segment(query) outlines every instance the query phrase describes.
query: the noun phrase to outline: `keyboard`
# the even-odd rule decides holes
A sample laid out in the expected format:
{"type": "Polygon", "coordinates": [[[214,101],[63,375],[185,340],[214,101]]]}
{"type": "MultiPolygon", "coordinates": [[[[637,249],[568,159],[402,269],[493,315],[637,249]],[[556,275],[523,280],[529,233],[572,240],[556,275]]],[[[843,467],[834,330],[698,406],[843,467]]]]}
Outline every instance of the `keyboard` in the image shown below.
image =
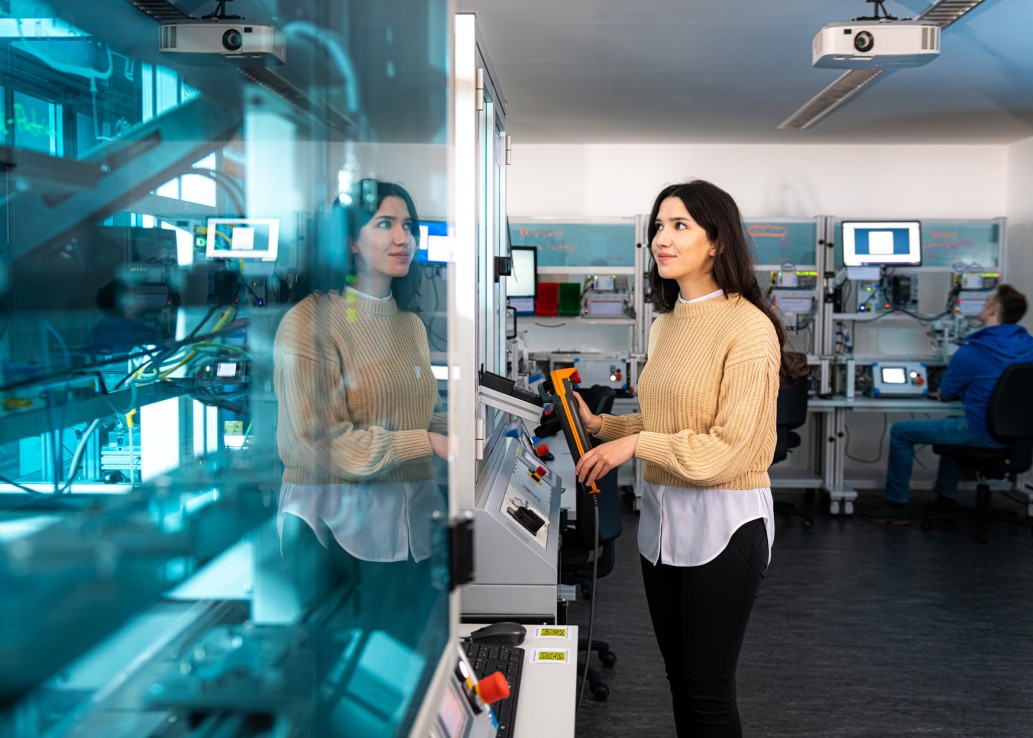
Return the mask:
{"type": "Polygon", "coordinates": [[[519,686],[525,652],[523,648],[488,645],[465,641],[464,646],[478,680],[500,670],[505,676],[510,686],[510,696],[492,705],[494,711],[499,723],[497,738],[509,738],[513,735],[519,686]]]}

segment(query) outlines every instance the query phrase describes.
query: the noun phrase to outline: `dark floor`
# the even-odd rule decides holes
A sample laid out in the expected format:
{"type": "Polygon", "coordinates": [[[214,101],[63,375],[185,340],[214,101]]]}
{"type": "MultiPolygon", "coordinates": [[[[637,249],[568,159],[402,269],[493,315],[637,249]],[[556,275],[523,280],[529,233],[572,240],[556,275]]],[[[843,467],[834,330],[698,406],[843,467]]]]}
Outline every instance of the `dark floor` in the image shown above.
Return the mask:
{"type": "MultiPolygon", "coordinates": [[[[865,522],[859,514],[879,498],[860,498],[856,517],[836,519],[820,511],[812,528],[803,529],[798,519],[778,518],[772,563],[760,590],[738,667],[739,710],[746,736],[1033,736],[1033,537],[1028,530],[992,525],[987,545],[976,544],[969,523],[923,533],[917,522],[909,527],[888,527],[865,522]]],[[[607,639],[619,658],[612,670],[599,667],[612,692],[606,702],[587,696],[578,711],[576,737],[674,736],[669,692],[645,604],[636,544],[637,516],[628,505],[614,573],[598,582],[595,637],[607,639]]],[[[569,621],[587,629],[588,603],[581,600],[570,605],[569,621]]],[[[809,506],[805,495],[778,491],[775,498],[809,506]]],[[[1014,506],[997,496],[998,507],[1014,506]]],[[[812,507],[828,510],[819,498],[812,507]]]]}

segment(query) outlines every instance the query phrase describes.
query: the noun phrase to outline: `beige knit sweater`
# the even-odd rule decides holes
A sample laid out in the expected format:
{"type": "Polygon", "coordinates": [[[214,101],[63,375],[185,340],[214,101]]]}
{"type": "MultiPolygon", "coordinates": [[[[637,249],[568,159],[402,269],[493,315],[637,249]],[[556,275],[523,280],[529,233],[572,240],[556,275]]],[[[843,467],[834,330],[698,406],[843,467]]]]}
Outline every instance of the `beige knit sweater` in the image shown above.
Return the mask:
{"type": "Polygon", "coordinates": [[[280,457],[285,467],[282,481],[290,483],[320,484],[365,480],[384,482],[411,481],[430,478],[433,473],[428,430],[447,431],[447,416],[434,412],[438,398],[436,381],[431,371],[425,328],[416,314],[399,311],[394,300],[376,301],[348,292],[310,295],[286,313],[277,331],[274,349],[274,383],[279,402],[277,438],[280,457]]]}
{"type": "Polygon", "coordinates": [[[706,488],[749,489],[771,486],[767,471],[774,452],[780,350],[772,323],[758,308],[736,294],[688,304],[679,303],[672,312],[659,316],[652,326],[647,364],[640,375],[638,391],[641,412],[622,416],[604,415],[598,438],[608,441],[638,432],[636,457],[645,461],[644,479],[654,483],[706,488]]]}

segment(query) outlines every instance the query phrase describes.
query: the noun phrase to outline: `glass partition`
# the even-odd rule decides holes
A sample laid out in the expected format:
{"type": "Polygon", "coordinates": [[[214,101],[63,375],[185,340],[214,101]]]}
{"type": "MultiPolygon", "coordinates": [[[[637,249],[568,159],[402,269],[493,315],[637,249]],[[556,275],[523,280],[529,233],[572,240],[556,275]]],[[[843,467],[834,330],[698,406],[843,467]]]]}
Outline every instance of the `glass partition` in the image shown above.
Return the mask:
{"type": "Polygon", "coordinates": [[[447,338],[449,248],[441,248],[452,223],[450,160],[451,2],[355,2],[126,2],[122,0],[11,0],[0,4],[0,591],[0,735],[156,736],[177,720],[216,726],[220,735],[407,736],[450,635],[448,577],[447,338]]]}

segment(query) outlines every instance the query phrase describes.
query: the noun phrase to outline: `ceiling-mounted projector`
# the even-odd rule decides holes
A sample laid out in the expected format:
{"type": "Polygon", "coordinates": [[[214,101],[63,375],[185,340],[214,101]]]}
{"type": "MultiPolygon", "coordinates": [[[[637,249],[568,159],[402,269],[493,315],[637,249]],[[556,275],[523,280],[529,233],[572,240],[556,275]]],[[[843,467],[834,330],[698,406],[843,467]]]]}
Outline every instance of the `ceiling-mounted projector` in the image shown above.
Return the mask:
{"type": "Polygon", "coordinates": [[[894,67],[917,66],[928,63],[938,56],[940,51],[940,26],[929,22],[894,20],[859,19],[854,21],[830,23],[822,28],[812,40],[812,62],[814,67],[831,68],[862,69],[876,67],[894,67]]]}
{"type": "Polygon", "coordinates": [[[217,57],[240,63],[260,64],[269,62],[281,64],[285,62],[286,46],[284,34],[274,25],[237,18],[211,18],[202,20],[190,20],[163,23],[160,28],[159,50],[164,53],[178,54],[195,57],[194,61],[205,58],[217,57]]]}

